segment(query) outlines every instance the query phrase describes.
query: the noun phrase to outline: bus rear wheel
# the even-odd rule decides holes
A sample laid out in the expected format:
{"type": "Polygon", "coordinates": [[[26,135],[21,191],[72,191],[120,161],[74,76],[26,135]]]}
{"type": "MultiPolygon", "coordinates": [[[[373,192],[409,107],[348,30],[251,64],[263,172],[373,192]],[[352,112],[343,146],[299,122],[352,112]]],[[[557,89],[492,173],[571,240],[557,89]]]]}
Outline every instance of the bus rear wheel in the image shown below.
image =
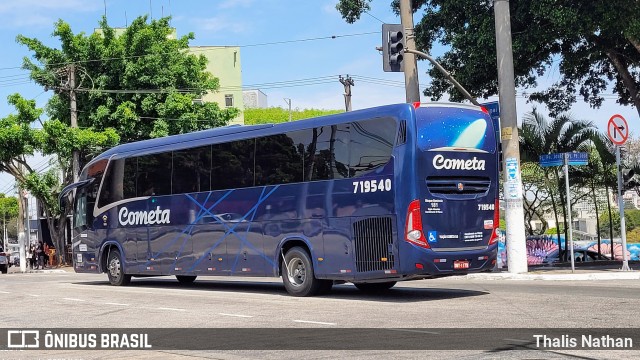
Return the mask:
{"type": "Polygon", "coordinates": [[[110,284],[116,286],[124,286],[129,284],[131,279],[131,275],[124,274],[123,262],[121,254],[118,250],[110,250],[107,261],[107,272],[110,284]]]}
{"type": "Polygon", "coordinates": [[[384,292],[392,288],[397,282],[395,281],[389,281],[391,282],[371,283],[353,283],[360,291],[367,293],[379,293],[384,292]]]}
{"type": "Polygon", "coordinates": [[[313,265],[307,252],[302,247],[292,247],[285,255],[281,267],[281,271],[284,285],[288,293],[294,296],[300,297],[311,296],[315,295],[322,291],[328,291],[333,281],[316,279],[314,275],[313,265]]]}
{"type": "Polygon", "coordinates": [[[179,283],[184,284],[190,284],[194,282],[197,277],[198,276],[180,275],[176,275],[176,279],[177,279],[179,283]]]}

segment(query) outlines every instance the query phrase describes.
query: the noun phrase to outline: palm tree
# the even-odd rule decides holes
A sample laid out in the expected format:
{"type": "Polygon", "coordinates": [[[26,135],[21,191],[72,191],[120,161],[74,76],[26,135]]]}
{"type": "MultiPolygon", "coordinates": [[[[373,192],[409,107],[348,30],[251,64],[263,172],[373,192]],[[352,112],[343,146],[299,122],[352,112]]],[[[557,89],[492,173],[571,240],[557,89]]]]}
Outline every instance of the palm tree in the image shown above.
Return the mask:
{"type": "Polygon", "coordinates": [[[613,230],[611,218],[611,207],[609,195],[609,189],[613,189],[617,188],[617,180],[615,174],[616,170],[615,167],[616,161],[614,153],[614,146],[608,138],[599,132],[591,139],[591,143],[580,150],[589,153],[589,161],[588,165],[574,169],[575,180],[573,181],[576,185],[590,188],[596,214],[596,223],[598,238],[598,252],[600,255],[601,241],[601,228],[599,210],[597,198],[597,189],[605,188],[607,201],[607,207],[609,218],[609,230],[610,238],[613,238],[613,230]]]}
{"type": "MultiPolygon", "coordinates": [[[[531,113],[524,115],[523,123],[519,133],[520,139],[521,158],[525,161],[538,162],[540,155],[556,153],[561,153],[577,151],[581,146],[586,143],[597,133],[592,123],[586,121],[573,119],[570,115],[563,114],[549,121],[534,108],[531,113]]],[[[551,200],[555,218],[559,247],[561,248],[558,212],[558,205],[560,205],[565,223],[564,230],[566,239],[567,229],[566,220],[567,216],[564,197],[562,195],[564,191],[563,181],[558,167],[543,169],[545,176],[549,181],[547,185],[551,200]],[[555,180],[555,184],[551,183],[555,180]]],[[[564,250],[566,253],[567,247],[566,241],[564,250]]]]}

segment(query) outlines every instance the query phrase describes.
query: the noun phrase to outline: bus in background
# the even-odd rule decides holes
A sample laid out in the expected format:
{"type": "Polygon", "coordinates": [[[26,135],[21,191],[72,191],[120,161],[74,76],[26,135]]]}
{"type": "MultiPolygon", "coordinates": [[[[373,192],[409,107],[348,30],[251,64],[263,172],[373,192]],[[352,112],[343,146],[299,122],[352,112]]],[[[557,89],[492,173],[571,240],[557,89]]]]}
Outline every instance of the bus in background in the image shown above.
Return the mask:
{"type": "Polygon", "coordinates": [[[363,291],[389,290],[397,281],[421,279],[491,270],[495,264],[498,220],[498,159],[497,142],[491,119],[484,108],[459,104],[412,104],[390,105],[277,125],[232,126],[119,145],[99,155],[85,166],[78,182],[63,189],[61,199],[75,189],[73,255],[75,272],[107,273],[111,285],[127,285],[132,277],[174,275],[180,283],[191,283],[199,276],[281,276],[287,292],[297,297],[329,292],[334,282],[350,282],[363,291]]]}

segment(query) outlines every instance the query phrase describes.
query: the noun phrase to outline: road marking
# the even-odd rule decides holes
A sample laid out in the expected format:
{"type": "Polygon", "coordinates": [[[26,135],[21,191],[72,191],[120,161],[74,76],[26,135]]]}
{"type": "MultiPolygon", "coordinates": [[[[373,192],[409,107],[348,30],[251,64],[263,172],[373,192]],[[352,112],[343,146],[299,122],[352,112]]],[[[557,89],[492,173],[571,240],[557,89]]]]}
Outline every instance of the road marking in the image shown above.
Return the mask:
{"type": "Polygon", "coordinates": [[[337,323],[319,322],[313,321],[297,320],[293,320],[294,322],[303,323],[317,324],[322,325],[337,325],[337,323]]]}
{"type": "Polygon", "coordinates": [[[0,291],[0,293],[5,294],[10,294],[10,292],[2,291],[0,291]]]}
{"type": "Polygon", "coordinates": [[[104,303],[108,305],[123,306],[129,306],[129,304],[119,303],[109,302],[104,303]]]}
{"type": "Polygon", "coordinates": [[[180,311],[187,311],[184,309],[174,308],[170,308],[160,307],[157,309],[163,310],[180,311]]]}
{"type": "Polygon", "coordinates": [[[29,296],[36,297],[40,297],[40,295],[33,294],[29,294],[29,296]]]}
{"type": "Polygon", "coordinates": [[[219,315],[226,316],[236,317],[247,318],[252,318],[253,316],[244,315],[238,314],[219,313],[219,315]]]}
{"type": "Polygon", "coordinates": [[[404,329],[394,329],[390,328],[385,330],[393,331],[410,332],[421,333],[437,335],[441,333],[428,331],[422,330],[404,329]]]}
{"type": "Polygon", "coordinates": [[[83,302],[86,300],[74,298],[63,298],[63,300],[76,301],[83,302]]]}
{"type": "Polygon", "coordinates": [[[531,340],[514,339],[506,338],[502,340],[504,340],[510,342],[516,342],[525,344],[532,343],[534,342],[531,340]]]}

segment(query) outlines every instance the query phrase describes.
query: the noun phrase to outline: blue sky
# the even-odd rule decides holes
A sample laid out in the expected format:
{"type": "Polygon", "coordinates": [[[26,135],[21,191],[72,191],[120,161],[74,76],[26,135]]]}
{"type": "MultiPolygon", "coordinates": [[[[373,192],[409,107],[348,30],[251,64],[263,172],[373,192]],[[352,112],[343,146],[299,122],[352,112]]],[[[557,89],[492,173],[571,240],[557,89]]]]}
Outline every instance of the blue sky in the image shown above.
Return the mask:
{"type": "MultiPolygon", "coordinates": [[[[340,109],[344,107],[343,87],[338,80],[338,75],[351,75],[356,82],[352,90],[352,108],[357,109],[392,103],[404,102],[403,74],[383,72],[381,56],[375,49],[381,42],[381,23],[399,23],[399,19],[390,9],[391,0],[377,0],[372,2],[372,10],[354,24],[347,24],[335,9],[335,0],[106,0],[106,12],[110,26],[123,27],[137,16],[148,14],[155,18],[172,14],[172,24],[180,36],[192,31],[196,38],[191,45],[241,45],[242,81],[247,88],[255,88],[257,84],[271,84],[258,87],[268,96],[268,105],[286,107],[283,98],[291,98],[293,108],[340,109]],[[313,79],[302,82],[305,86],[290,86],[294,80],[313,79]],[[284,82],[285,87],[275,87],[274,82],[284,82]],[[254,45],[275,42],[285,43],[260,46],[254,45]],[[340,36],[334,39],[325,39],[334,35],[340,36]]],[[[4,117],[14,110],[6,104],[7,96],[17,91],[27,98],[35,98],[39,106],[44,106],[50,95],[28,80],[27,72],[20,69],[23,57],[31,55],[25,47],[15,43],[17,34],[38,38],[49,46],[58,46],[58,40],[51,37],[54,22],[61,18],[70,24],[74,32],[91,33],[105,11],[105,0],[3,0],[0,4],[0,42],[3,52],[0,62],[0,116],[4,117]]],[[[571,111],[575,117],[592,121],[603,130],[612,114],[620,113],[628,120],[633,133],[635,124],[640,125],[637,112],[633,108],[620,106],[613,100],[607,100],[601,109],[595,110],[582,103],[577,104],[571,111]]],[[[425,86],[429,84],[429,78],[425,73],[429,67],[427,62],[420,61],[418,65],[420,83],[425,86]]],[[[553,83],[558,74],[553,66],[542,80],[543,85],[553,83]]],[[[518,113],[523,114],[533,107],[518,96],[518,113]]],[[[0,175],[0,193],[11,181],[0,175]]],[[[418,13],[413,18],[417,22],[422,14],[418,13]]],[[[433,55],[439,55],[437,46],[433,55]]]]}

